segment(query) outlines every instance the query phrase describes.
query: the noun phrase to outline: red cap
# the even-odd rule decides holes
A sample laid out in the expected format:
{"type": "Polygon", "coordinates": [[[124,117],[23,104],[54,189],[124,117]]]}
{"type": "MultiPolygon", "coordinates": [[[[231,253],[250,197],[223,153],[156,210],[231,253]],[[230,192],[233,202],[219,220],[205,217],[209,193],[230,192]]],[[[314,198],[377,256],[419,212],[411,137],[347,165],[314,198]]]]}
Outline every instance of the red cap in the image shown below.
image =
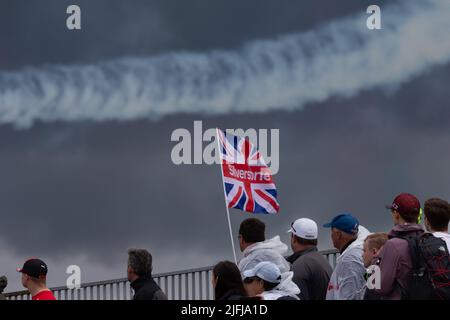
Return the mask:
{"type": "Polygon", "coordinates": [[[386,208],[389,209],[394,210],[400,213],[401,214],[419,214],[420,210],[420,201],[414,195],[407,193],[402,193],[396,197],[391,205],[387,205],[386,208]]]}

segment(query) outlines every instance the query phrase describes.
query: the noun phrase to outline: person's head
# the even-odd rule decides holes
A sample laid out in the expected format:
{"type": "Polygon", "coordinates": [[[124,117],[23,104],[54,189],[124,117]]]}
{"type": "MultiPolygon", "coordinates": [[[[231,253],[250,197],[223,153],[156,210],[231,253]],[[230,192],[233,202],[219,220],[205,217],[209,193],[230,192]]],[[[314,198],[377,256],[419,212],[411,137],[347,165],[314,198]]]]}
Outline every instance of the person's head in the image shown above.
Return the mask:
{"type": "Polygon", "coordinates": [[[424,205],[425,225],[428,231],[433,232],[439,231],[446,232],[448,231],[448,226],[450,219],[450,205],[447,201],[440,199],[436,198],[432,198],[427,200],[424,205]]]}
{"type": "Polygon", "coordinates": [[[243,221],[240,225],[239,232],[239,238],[240,250],[243,251],[250,245],[257,242],[261,242],[265,240],[265,224],[261,220],[254,218],[248,218],[243,221]]]}
{"type": "Polygon", "coordinates": [[[366,268],[370,266],[371,265],[374,258],[388,240],[388,235],[385,233],[372,233],[366,237],[363,247],[363,259],[364,265],[366,268]]]}
{"type": "Polygon", "coordinates": [[[298,219],[291,224],[291,229],[287,232],[291,232],[291,247],[294,252],[298,252],[313,247],[317,246],[318,230],[317,224],[313,220],[306,218],[298,219]]]}
{"type": "Polygon", "coordinates": [[[147,250],[143,249],[129,249],[128,252],[128,261],[127,276],[129,281],[132,282],[141,277],[151,277],[152,267],[152,256],[147,250]]]}
{"type": "Polygon", "coordinates": [[[27,259],[22,267],[16,270],[22,274],[21,279],[22,285],[26,288],[30,290],[34,288],[41,287],[46,287],[46,279],[48,271],[48,268],[45,262],[37,258],[27,259]]]}
{"type": "Polygon", "coordinates": [[[1,276],[0,279],[0,293],[2,293],[7,286],[8,282],[7,277],[5,276],[1,276]]]}
{"type": "Polygon", "coordinates": [[[229,291],[233,290],[236,293],[242,296],[247,296],[246,292],[244,288],[239,268],[233,262],[227,261],[221,261],[214,266],[213,271],[212,283],[214,290],[215,295],[215,299],[219,299],[229,291]]]}
{"type": "Polygon", "coordinates": [[[323,225],[323,227],[327,228],[331,228],[331,237],[333,244],[336,249],[341,250],[347,244],[351,241],[356,239],[358,234],[359,223],[357,219],[350,214],[346,213],[345,214],[341,214],[333,218],[331,222],[323,225]]]}
{"type": "Polygon", "coordinates": [[[420,201],[414,195],[407,193],[402,193],[395,198],[392,204],[386,206],[391,212],[394,225],[399,225],[407,223],[418,223],[420,212],[420,201]]]}
{"type": "Polygon", "coordinates": [[[244,286],[249,296],[255,296],[260,294],[265,291],[269,291],[273,289],[279,285],[281,281],[281,273],[279,268],[272,262],[265,261],[259,263],[252,269],[244,271],[243,276],[244,286]]]}

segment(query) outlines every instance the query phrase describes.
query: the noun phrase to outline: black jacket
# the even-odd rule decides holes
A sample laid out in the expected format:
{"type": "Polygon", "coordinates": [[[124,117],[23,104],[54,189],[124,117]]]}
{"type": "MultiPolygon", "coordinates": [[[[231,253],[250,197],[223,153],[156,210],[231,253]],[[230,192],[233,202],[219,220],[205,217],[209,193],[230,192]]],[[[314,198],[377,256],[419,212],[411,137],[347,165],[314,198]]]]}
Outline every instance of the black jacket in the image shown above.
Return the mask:
{"type": "Polygon", "coordinates": [[[158,285],[153,278],[149,277],[140,277],[131,283],[131,287],[132,287],[135,293],[133,299],[134,300],[167,300],[166,296],[158,285]]]}
{"type": "Polygon", "coordinates": [[[217,299],[218,300],[240,300],[244,298],[245,297],[242,293],[237,290],[230,290],[227,292],[222,296],[217,299]]]}

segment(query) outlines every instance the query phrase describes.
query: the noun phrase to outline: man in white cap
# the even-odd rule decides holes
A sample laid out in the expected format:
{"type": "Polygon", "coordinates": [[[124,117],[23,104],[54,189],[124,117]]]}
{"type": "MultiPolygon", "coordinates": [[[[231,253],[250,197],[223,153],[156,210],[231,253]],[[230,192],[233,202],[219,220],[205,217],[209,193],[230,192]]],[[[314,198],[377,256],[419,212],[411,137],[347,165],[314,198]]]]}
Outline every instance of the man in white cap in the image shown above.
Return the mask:
{"type": "Polygon", "coordinates": [[[318,252],[317,246],[318,230],[317,224],[313,220],[306,218],[302,218],[293,222],[289,231],[291,234],[291,247],[294,253],[286,259],[291,263],[291,269],[294,273],[293,280],[301,290],[299,297],[303,300],[325,300],[328,285],[332,271],[331,266],[324,256],[318,252]]]}

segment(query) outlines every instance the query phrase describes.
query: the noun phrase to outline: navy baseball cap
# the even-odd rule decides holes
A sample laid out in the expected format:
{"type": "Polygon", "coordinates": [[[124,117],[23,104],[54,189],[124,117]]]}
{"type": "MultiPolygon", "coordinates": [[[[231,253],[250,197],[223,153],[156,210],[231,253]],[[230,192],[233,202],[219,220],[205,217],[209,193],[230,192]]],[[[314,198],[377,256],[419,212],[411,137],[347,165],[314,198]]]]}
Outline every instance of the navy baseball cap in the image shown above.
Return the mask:
{"type": "Polygon", "coordinates": [[[333,218],[331,222],[324,224],[323,227],[328,228],[335,228],[345,232],[349,234],[355,234],[358,232],[359,222],[357,219],[350,214],[346,213],[347,214],[341,214],[333,218]]]}

